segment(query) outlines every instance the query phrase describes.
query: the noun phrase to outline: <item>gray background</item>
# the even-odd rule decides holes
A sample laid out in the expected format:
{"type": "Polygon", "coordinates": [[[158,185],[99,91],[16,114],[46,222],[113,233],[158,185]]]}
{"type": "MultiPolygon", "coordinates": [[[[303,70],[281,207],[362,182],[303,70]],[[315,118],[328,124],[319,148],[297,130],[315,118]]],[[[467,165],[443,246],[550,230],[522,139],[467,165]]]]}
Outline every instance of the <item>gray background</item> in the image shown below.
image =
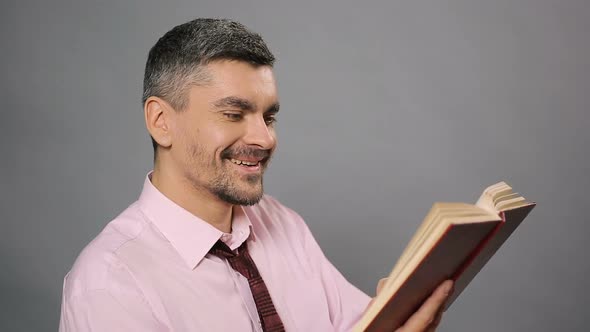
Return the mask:
{"type": "Polygon", "coordinates": [[[587,211],[590,163],[588,152],[590,117],[590,2],[582,0],[410,1],[381,2],[339,1],[232,1],[26,1],[3,3],[0,23],[2,116],[0,120],[1,195],[0,288],[0,331],[49,331],[57,329],[63,277],[82,248],[114,217],[137,197],[152,157],[151,146],[144,127],[140,99],[143,68],[148,49],[169,28],[198,16],[234,17],[264,36],[279,59],[276,67],[282,106],[279,122],[280,148],[266,179],[266,191],[300,213],[307,221],[327,255],[349,280],[371,295],[377,279],[386,275],[434,201],[475,201],[484,187],[504,179],[539,205],[446,314],[440,331],[584,331],[588,321],[589,267],[585,242],[589,234],[587,211]]]}

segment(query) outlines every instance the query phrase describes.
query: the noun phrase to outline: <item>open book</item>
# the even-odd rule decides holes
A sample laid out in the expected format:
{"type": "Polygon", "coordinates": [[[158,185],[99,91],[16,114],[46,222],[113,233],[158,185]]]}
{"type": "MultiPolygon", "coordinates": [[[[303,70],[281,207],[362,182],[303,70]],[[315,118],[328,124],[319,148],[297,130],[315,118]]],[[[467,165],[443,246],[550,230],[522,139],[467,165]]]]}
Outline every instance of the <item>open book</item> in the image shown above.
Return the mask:
{"type": "Polygon", "coordinates": [[[445,309],[449,307],[486,263],[534,207],[535,203],[528,202],[504,182],[500,182],[487,188],[475,205],[460,203],[435,203],[414,235],[391,272],[386,283],[356,326],[354,331],[393,331],[402,325],[421,305],[441,282],[447,279],[455,280],[454,293],[448,301],[445,309]]]}

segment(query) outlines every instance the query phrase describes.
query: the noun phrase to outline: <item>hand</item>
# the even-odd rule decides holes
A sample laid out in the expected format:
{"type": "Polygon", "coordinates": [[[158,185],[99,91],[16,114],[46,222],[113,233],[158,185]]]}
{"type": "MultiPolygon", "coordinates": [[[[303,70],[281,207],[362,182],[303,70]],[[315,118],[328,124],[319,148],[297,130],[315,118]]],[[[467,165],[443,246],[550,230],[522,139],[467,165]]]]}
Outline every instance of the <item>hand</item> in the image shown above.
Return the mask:
{"type": "MultiPolygon", "coordinates": [[[[452,293],[453,289],[453,280],[447,280],[442,283],[412,316],[407,320],[405,324],[397,329],[396,332],[434,332],[441,320],[445,303],[452,293]]],[[[377,294],[381,290],[387,279],[381,279],[378,284],[377,289],[377,294]]]]}

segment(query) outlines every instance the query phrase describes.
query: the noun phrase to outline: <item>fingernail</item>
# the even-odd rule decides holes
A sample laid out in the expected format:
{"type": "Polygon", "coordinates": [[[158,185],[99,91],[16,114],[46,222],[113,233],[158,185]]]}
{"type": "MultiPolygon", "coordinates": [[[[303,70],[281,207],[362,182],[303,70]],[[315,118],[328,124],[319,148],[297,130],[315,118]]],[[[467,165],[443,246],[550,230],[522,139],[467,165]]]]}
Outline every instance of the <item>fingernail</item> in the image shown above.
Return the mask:
{"type": "Polygon", "coordinates": [[[453,289],[453,282],[447,281],[443,289],[445,294],[445,295],[449,296],[453,289]]]}

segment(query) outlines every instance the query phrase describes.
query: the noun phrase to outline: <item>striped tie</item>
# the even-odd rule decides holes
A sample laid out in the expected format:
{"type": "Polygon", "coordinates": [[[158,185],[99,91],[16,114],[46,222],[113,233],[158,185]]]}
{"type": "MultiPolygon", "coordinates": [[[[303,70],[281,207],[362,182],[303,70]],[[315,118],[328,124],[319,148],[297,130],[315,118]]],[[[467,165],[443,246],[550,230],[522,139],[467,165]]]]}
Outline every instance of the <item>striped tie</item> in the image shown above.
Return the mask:
{"type": "Polygon", "coordinates": [[[233,269],[243,275],[248,281],[257,309],[261,325],[264,332],[284,332],[285,328],[275,308],[267,288],[257,268],[248,251],[246,241],[239,247],[236,254],[224,243],[219,239],[209,252],[219,257],[226,258],[233,269]]]}

